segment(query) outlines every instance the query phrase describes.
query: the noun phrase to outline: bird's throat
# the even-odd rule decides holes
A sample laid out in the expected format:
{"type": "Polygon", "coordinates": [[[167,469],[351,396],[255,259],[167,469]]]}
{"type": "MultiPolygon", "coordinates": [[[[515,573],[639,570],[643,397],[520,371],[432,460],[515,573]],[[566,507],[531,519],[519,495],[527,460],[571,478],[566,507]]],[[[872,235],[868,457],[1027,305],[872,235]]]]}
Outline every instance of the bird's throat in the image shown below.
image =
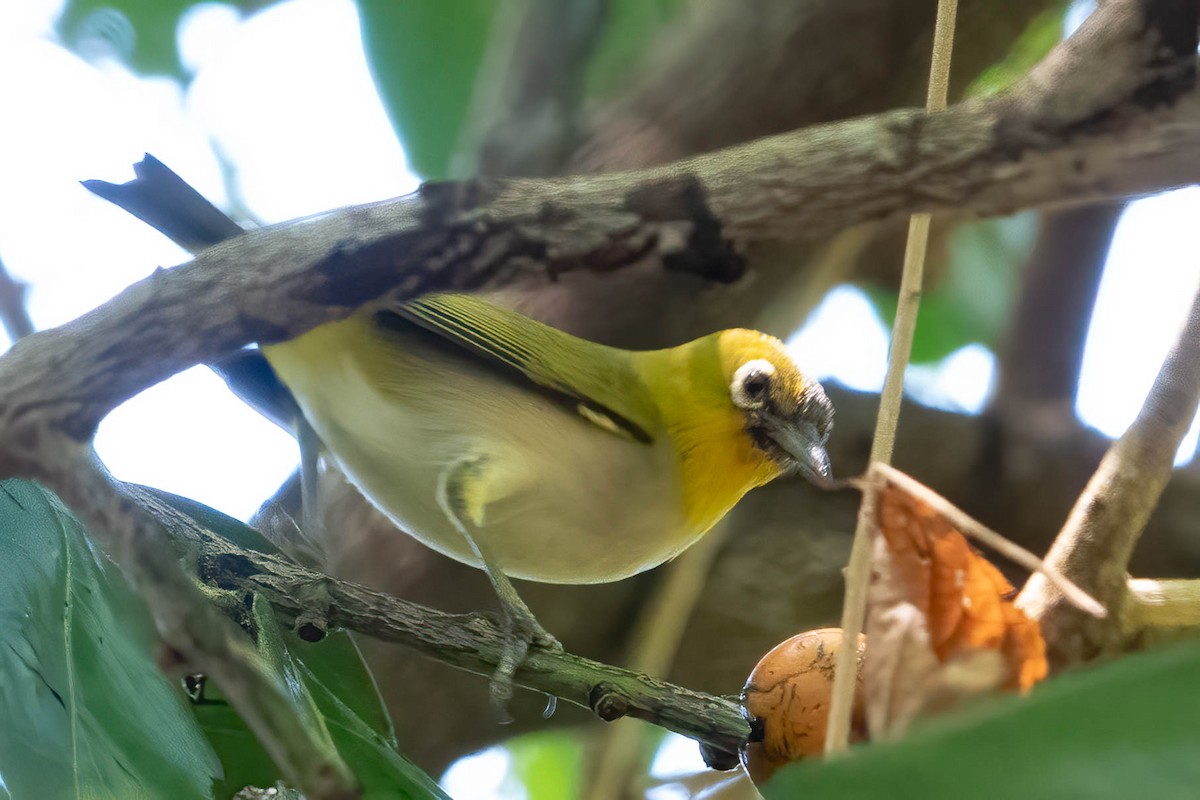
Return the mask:
{"type": "Polygon", "coordinates": [[[689,424],[672,431],[680,457],[680,468],[686,517],[690,525],[699,532],[706,531],[722,518],[749,490],[768,482],[781,474],[777,463],[756,446],[744,430],[741,415],[713,410],[690,419],[689,424]]]}

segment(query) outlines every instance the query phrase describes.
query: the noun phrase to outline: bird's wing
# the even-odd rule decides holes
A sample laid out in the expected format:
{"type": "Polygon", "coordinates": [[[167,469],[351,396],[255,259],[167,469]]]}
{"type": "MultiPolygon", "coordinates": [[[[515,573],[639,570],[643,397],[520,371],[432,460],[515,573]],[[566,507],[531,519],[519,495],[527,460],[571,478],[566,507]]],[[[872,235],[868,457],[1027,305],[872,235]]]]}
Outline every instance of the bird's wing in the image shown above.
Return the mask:
{"type": "Polygon", "coordinates": [[[409,332],[414,328],[452,344],[504,378],[528,386],[604,430],[645,443],[651,442],[658,425],[658,416],[649,391],[633,369],[629,352],[582,340],[475,297],[458,294],[436,294],[377,313],[376,320],[384,328],[409,332]]]}

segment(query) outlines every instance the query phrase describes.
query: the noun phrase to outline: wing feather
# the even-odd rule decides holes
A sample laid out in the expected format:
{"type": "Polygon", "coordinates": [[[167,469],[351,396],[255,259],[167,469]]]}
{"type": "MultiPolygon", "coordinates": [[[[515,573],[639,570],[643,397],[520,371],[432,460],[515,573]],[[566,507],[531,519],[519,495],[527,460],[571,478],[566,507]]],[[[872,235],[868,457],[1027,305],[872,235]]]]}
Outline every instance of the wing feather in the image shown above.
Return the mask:
{"type": "Polygon", "coordinates": [[[563,406],[590,424],[643,443],[650,443],[658,421],[654,403],[645,385],[633,370],[629,352],[590,343],[473,296],[458,294],[435,294],[376,313],[376,321],[383,330],[410,332],[415,328],[453,345],[505,378],[524,384],[563,406]]]}

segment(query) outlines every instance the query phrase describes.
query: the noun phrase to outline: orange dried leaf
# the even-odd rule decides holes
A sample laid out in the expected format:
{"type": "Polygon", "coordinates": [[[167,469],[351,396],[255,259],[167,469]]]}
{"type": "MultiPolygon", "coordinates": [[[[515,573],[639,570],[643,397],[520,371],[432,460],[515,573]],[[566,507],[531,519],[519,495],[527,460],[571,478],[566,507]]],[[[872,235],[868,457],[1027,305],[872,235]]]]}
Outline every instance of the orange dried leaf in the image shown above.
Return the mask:
{"type": "Polygon", "coordinates": [[[965,696],[997,688],[1026,690],[1046,674],[1045,644],[1039,627],[1009,600],[1013,588],[995,566],[974,549],[959,530],[935,507],[896,483],[877,474],[865,489],[874,492],[874,551],[867,629],[872,651],[864,670],[871,737],[885,738],[903,731],[915,716],[948,707],[965,696]]]}
{"type": "Polygon", "coordinates": [[[949,521],[926,503],[893,484],[885,483],[877,499],[877,528],[886,541],[893,566],[907,591],[907,599],[925,614],[932,648],[942,664],[973,649],[995,650],[1004,654],[1009,674],[1004,687],[1025,690],[1046,675],[1045,645],[1038,624],[1027,617],[1008,598],[1015,590],[992,563],[982,556],[949,521]]]}

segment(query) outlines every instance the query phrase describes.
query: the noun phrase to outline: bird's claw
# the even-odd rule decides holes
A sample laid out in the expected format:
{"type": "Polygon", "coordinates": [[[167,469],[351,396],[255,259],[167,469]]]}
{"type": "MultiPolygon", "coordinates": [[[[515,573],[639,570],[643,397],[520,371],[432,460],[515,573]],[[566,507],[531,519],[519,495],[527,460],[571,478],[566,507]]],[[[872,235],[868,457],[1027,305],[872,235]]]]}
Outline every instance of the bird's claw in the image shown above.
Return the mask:
{"type": "Polygon", "coordinates": [[[503,725],[513,721],[508,709],[513,693],[513,679],[516,671],[526,660],[530,647],[534,646],[560,652],[564,649],[560,642],[552,635],[546,631],[527,608],[510,606],[505,608],[503,632],[504,640],[500,658],[491,680],[490,691],[491,703],[503,725]]]}

